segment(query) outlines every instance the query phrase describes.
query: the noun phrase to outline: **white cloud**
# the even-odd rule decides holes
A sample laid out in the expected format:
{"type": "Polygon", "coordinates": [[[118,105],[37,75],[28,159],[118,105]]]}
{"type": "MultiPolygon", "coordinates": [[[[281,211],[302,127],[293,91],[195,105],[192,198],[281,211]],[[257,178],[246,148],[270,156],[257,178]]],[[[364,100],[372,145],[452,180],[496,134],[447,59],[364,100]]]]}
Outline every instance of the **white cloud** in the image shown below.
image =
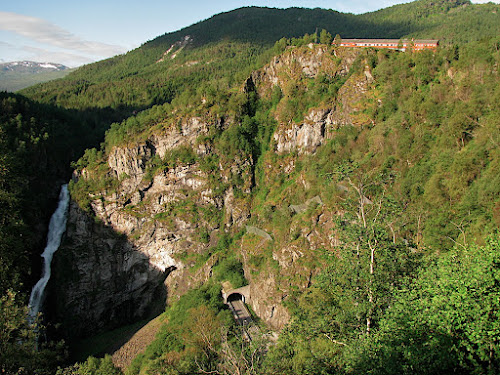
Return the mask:
{"type": "Polygon", "coordinates": [[[72,50],[63,49],[46,45],[42,43],[34,43],[22,37],[19,37],[11,42],[0,40],[0,54],[2,61],[13,61],[26,60],[39,62],[60,63],[70,67],[75,67],[96,61],[96,57],[92,55],[76,52],[72,50]]]}
{"type": "Polygon", "coordinates": [[[12,32],[36,42],[72,51],[77,54],[82,53],[88,55],[100,57],[108,57],[125,52],[126,48],[120,46],[91,41],[84,40],[64,29],[47,21],[42,19],[9,12],[0,12],[0,30],[4,30],[12,32]]]}
{"type": "Polygon", "coordinates": [[[15,45],[11,43],[10,43],[0,40],[0,47],[7,47],[11,48],[16,46],[15,45]]]}

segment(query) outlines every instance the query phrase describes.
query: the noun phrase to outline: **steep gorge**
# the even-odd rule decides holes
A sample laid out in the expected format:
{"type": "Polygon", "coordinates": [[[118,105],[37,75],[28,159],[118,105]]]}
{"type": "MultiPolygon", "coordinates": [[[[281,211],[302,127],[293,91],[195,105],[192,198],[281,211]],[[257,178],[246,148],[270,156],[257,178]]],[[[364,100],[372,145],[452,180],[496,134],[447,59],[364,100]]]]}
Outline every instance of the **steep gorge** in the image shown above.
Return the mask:
{"type": "MultiPolygon", "coordinates": [[[[236,259],[250,287],[250,305],[257,316],[271,329],[280,331],[290,320],[290,307],[287,303],[309,289],[329,258],[339,253],[350,241],[343,231],[361,224],[367,215],[375,223],[379,217],[393,241],[410,253],[424,250],[423,239],[430,244],[448,240],[444,236],[436,237],[434,230],[433,200],[449,192],[433,190],[433,175],[426,175],[421,181],[424,200],[416,200],[407,189],[405,179],[426,168],[422,150],[438,149],[445,140],[433,141],[428,135],[424,147],[420,142],[428,114],[415,111],[411,115],[422,117],[415,122],[404,109],[410,103],[404,82],[418,94],[441,95],[443,104],[452,108],[454,100],[445,98],[442,87],[464,84],[466,79],[448,75],[452,61],[429,52],[416,55],[344,49],[312,44],[304,47],[290,47],[254,73],[236,90],[223,91],[229,103],[237,103],[236,108],[220,113],[220,106],[206,94],[187,111],[174,107],[150,127],[119,142],[108,142],[95,159],[82,164],[74,174],[67,236],[56,258],[57,316],[72,333],[88,335],[157,313],[180,296],[212,279],[222,281],[230,275],[220,275],[218,269],[228,259],[236,259]],[[394,83],[386,78],[388,69],[401,69],[399,82],[394,83]]],[[[470,226],[461,230],[478,234],[476,224],[471,219],[470,226]]],[[[451,228],[449,237],[460,240],[461,231],[451,228]]],[[[454,149],[452,160],[459,160],[465,152],[454,149]]],[[[488,164],[484,164],[483,177],[491,173],[488,164]]],[[[468,184],[482,183],[478,174],[468,184]]],[[[464,151],[471,150],[471,145],[463,143],[464,151]]],[[[456,209],[451,200],[449,214],[456,209]]],[[[458,196],[467,197],[467,189],[458,196]]],[[[447,226],[446,217],[438,217],[447,226]]]]}
{"type": "MultiPolygon", "coordinates": [[[[252,291],[252,307],[259,317],[275,329],[282,328],[288,319],[288,314],[282,303],[291,288],[307,286],[314,271],[300,263],[302,258],[315,258],[289,242],[277,239],[268,244],[265,240],[251,233],[245,234],[245,226],[252,217],[252,192],[259,188],[255,186],[255,162],[250,154],[235,155],[233,159],[225,158],[217,144],[209,139],[211,133],[239,126],[230,115],[214,120],[201,117],[186,117],[149,136],[145,141],[112,147],[106,154],[106,177],[115,181],[115,188],[90,193],[90,212],[83,211],[75,201],[71,203],[67,235],[56,262],[57,307],[57,319],[64,320],[70,332],[87,335],[144,316],[152,310],[161,311],[167,294],[169,300],[207,281],[217,263],[217,255],[208,253],[223,232],[244,234],[237,246],[245,275],[252,291]],[[257,274],[253,263],[265,247],[272,249],[272,259],[279,271],[265,267],[257,274]],[[154,164],[166,159],[179,150],[192,150],[191,160],[160,167],[154,164]],[[207,170],[203,159],[218,156],[218,161],[213,170],[207,170]],[[295,275],[297,280],[286,280],[287,275],[295,275]],[[208,259],[202,265],[197,258],[208,259]]],[[[292,152],[311,154],[338,128],[355,121],[354,104],[346,97],[354,93],[355,101],[360,101],[368,92],[370,72],[350,76],[339,91],[337,102],[311,109],[300,124],[279,122],[272,139],[272,153],[283,155],[292,152]]],[[[258,97],[266,98],[275,85],[285,86],[293,76],[315,79],[320,73],[335,79],[347,78],[350,67],[359,53],[353,52],[338,58],[324,47],[311,46],[307,48],[289,51],[252,75],[258,97]]],[[[319,247],[331,248],[330,215],[318,208],[310,218],[315,222],[307,227],[307,240],[312,252],[319,247]]],[[[295,161],[294,157],[286,161],[288,165],[263,165],[264,174],[291,173],[295,161]]],[[[96,178],[90,168],[83,168],[73,177],[75,185],[96,178]]],[[[269,231],[274,238],[273,228],[269,226],[269,231]]],[[[304,180],[304,191],[309,188],[304,180]]]]}

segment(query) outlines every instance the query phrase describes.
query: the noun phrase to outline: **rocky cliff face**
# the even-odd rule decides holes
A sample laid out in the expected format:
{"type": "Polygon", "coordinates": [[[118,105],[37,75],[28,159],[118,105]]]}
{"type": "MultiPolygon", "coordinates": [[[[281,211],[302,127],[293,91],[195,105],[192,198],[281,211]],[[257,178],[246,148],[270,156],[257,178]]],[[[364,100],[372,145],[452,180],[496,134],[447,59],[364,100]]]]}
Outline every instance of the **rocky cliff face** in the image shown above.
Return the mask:
{"type": "Polygon", "coordinates": [[[333,138],[337,129],[344,126],[359,126],[371,124],[368,118],[362,114],[366,110],[367,100],[374,95],[370,87],[373,80],[370,67],[365,65],[362,72],[350,74],[351,67],[355,60],[360,57],[361,52],[357,50],[340,50],[334,51],[335,55],[331,55],[326,47],[311,46],[307,49],[301,50],[294,49],[283,55],[275,58],[271,63],[259,72],[254,73],[253,77],[259,84],[259,94],[267,97],[274,86],[284,87],[291,78],[297,80],[301,78],[315,78],[321,74],[333,79],[347,79],[339,90],[336,100],[318,108],[311,108],[301,123],[292,122],[280,123],[273,137],[276,142],[276,152],[281,153],[288,153],[296,151],[300,154],[312,154],[327,139],[333,138]]]}
{"type": "Polygon", "coordinates": [[[167,256],[155,264],[132,243],[112,229],[80,209],[76,203],[71,203],[65,241],[58,252],[53,265],[54,273],[51,283],[51,296],[57,320],[64,322],[64,328],[74,336],[93,334],[105,328],[113,328],[162,310],[166,296],[166,290],[162,283],[175,267],[175,261],[167,256]]]}
{"type": "MultiPolygon", "coordinates": [[[[166,153],[181,146],[188,146],[201,155],[208,153],[207,147],[196,143],[197,137],[208,130],[208,125],[197,118],[190,118],[182,122],[182,127],[172,127],[162,134],[156,134],[144,142],[126,147],[114,147],[107,156],[108,174],[119,180],[118,188],[111,191],[104,190],[92,196],[91,205],[93,217],[79,208],[75,201],[71,205],[67,235],[54,268],[58,270],[52,283],[57,287],[59,318],[70,317],[66,324],[75,333],[86,335],[105,327],[109,328],[122,322],[137,319],[154,310],[158,312],[165,306],[167,294],[176,296],[205,281],[209,277],[212,264],[202,268],[201,272],[188,272],[192,264],[181,259],[187,255],[200,254],[210,246],[210,234],[218,229],[218,224],[213,219],[225,210],[227,226],[237,225],[249,215],[249,209],[239,205],[230,188],[225,194],[214,195],[208,183],[208,176],[197,163],[182,164],[148,173],[149,164],[152,158],[162,159],[166,153]]],[[[246,168],[247,162],[242,161],[241,165],[233,164],[230,171],[220,170],[220,177],[223,181],[230,174],[245,174],[240,170],[246,168]]],[[[83,170],[74,179],[93,179],[91,171],[83,170]]]]}
{"type": "MultiPolygon", "coordinates": [[[[68,317],[66,325],[84,335],[161,310],[165,302],[208,280],[217,261],[217,256],[209,256],[203,265],[196,264],[196,257],[207,253],[222,232],[237,234],[251,220],[257,229],[243,233],[239,240],[239,257],[250,285],[252,306],[257,315],[275,329],[281,329],[290,318],[283,302],[293,290],[307,288],[317,270],[310,265],[317,264],[318,252],[331,250],[336,242],[332,234],[332,213],[324,206],[320,196],[301,200],[297,197],[287,197],[294,204],[289,207],[282,202],[266,201],[263,212],[255,212],[257,203],[252,194],[255,189],[272,188],[281,174],[288,175],[294,172],[298,156],[314,154],[341,127],[367,124],[362,114],[373,92],[370,85],[373,79],[367,66],[360,72],[351,75],[350,68],[358,53],[345,52],[343,56],[334,56],[327,47],[311,47],[303,49],[293,49],[284,53],[250,78],[252,88],[261,98],[269,97],[274,85],[286,86],[290,79],[313,79],[320,74],[345,80],[334,101],[330,101],[308,110],[302,121],[282,123],[276,115],[278,125],[272,137],[273,147],[263,159],[261,186],[255,186],[255,162],[251,155],[242,153],[230,158],[217,149],[217,145],[203,140],[213,128],[223,131],[230,126],[240,126],[227,118],[209,121],[200,117],[186,117],[145,137],[143,141],[112,148],[106,155],[107,176],[117,182],[114,189],[103,189],[90,196],[91,216],[75,203],[71,205],[68,230],[62,249],[56,257],[54,287],[57,291],[58,315],[68,317]],[[190,150],[197,158],[168,164],[164,161],[181,149],[190,150]],[[279,214],[288,225],[285,229],[274,227],[272,218],[279,214]],[[218,154],[217,164],[207,169],[203,161],[218,154]]],[[[295,183],[305,197],[310,193],[311,182],[301,174],[295,183]]],[[[92,181],[95,172],[84,169],[74,179],[92,181]]]]}

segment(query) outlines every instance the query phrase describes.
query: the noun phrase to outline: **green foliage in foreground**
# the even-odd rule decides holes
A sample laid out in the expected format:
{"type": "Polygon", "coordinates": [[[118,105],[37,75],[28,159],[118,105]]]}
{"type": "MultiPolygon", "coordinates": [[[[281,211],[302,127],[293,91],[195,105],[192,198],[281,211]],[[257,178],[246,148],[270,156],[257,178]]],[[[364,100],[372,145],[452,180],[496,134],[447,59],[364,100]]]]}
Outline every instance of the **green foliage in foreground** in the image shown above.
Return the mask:
{"type": "MultiPolygon", "coordinates": [[[[500,366],[500,348],[498,341],[500,334],[499,316],[500,306],[500,275],[498,265],[500,261],[500,237],[496,235],[489,239],[486,245],[454,249],[439,257],[431,257],[424,262],[418,275],[393,291],[393,302],[380,318],[377,328],[369,334],[360,330],[356,331],[360,310],[355,293],[359,291],[359,285],[346,283],[347,280],[355,280],[355,266],[343,271],[342,277],[328,269],[320,275],[319,282],[307,293],[301,296],[293,310],[294,318],[266,359],[265,373],[276,374],[282,373],[295,374],[436,374],[451,373],[474,374],[497,374],[500,366]],[[324,279],[336,278],[337,282],[325,284],[324,279]]],[[[338,259],[333,266],[338,267],[338,259]]]]}
{"type": "Polygon", "coordinates": [[[119,369],[114,366],[110,355],[106,355],[102,358],[96,358],[91,356],[83,363],[78,363],[70,367],[64,368],[59,368],[55,375],[121,375],[122,373],[119,369]]]}
{"type": "MultiPolygon", "coordinates": [[[[21,375],[27,374],[40,375],[52,374],[55,366],[63,361],[66,356],[63,343],[46,343],[38,342],[37,333],[27,321],[27,308],[24,307],[17,294],[10,290],[0,297],[0,373],[10,375],[16,374],[21,375]]],[[[38,326],[38,330],[43,331],[43,327],[38,326]]]]}
{"type": "Polygon", "coordinates": [[[448,373],[497,374],[500,370],[500,237],[495,235],[483,246],[458,247],[437,259],[426,269],[422,270],[416,280],[398,292],[394,302],[380,322],[380,328],[373,336],[363,338],[358,350],[349,349],[354,373],[393,374],[437,374],[448,373]]]}
{"type": "Polygon", "coordinates": [[[321,187],[324,197],[332,190],[332,199],[342,214],[337,220],[336,233],[341,241],[334,255],[326,259],[328,267],[317,276],[311,287],[291,298],[288,306],[292,319],[266,358],[265,373],[280,374],[386,374],[499,373],[498,314],[500,307],[498,283],[499,244],[497,210],[500,192],[498,182],[499,100],[497,64],[500,58],[498,40],[487,40],[481,43],[465,45],[455,49],[442,49],[436,53],[408,54],[367,53],[382,101],[370,114],[374,120],[374,126],[343,128],[313,156],[308,157],[301,168],[321,187]]]}

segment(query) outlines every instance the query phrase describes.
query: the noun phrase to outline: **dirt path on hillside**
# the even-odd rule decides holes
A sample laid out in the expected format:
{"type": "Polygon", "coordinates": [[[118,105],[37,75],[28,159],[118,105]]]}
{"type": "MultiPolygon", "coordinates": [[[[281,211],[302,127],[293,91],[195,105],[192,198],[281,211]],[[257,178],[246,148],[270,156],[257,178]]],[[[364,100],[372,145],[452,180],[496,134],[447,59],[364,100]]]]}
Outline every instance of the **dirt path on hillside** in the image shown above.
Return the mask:
{"type": "Polygon", "coordinates": [[[163,323],[163,316],[160,315],[148,323],[133,335],[129,341],[127,342],[120,348],[113,353],[112,358],[114,365],[124,370],[129,366],[135,357],[146,349],[149,344],[153,341],[159,329],[163,323]]]}

